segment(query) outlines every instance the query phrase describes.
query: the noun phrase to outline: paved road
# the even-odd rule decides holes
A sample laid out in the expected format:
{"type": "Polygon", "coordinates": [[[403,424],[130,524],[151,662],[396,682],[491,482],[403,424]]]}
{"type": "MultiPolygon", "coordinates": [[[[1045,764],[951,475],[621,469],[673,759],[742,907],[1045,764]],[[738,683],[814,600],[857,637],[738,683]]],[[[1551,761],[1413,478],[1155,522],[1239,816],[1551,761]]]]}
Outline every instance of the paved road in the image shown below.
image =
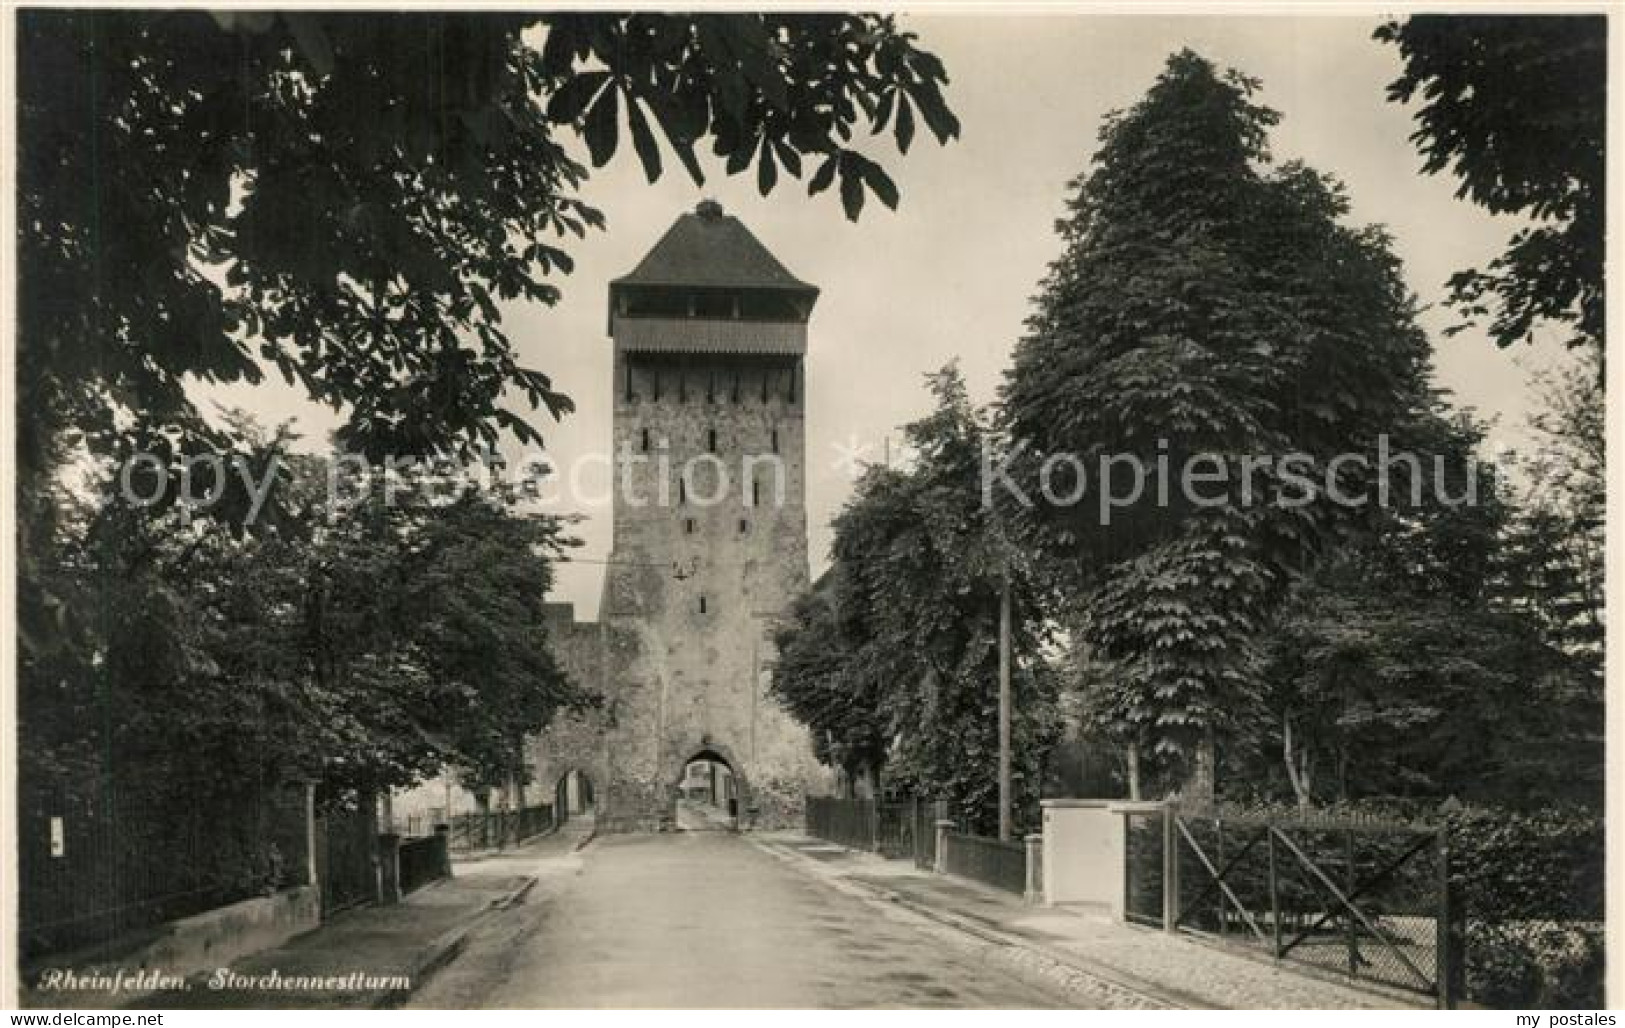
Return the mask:
{"type": "Polygon", "coordinates": [[[427,982],[410,1005],[419,1008],[514,1008],[677,1007],[682,1008],[1053,1007],[1044,995],[996,970],[976,964],[910,923],[807,876],[729,832],[682,832],[670,834],[602,837],[579,854],[549,858],[541,863],[542,879],[524,904],[494,916],[471,938],[463,954],[427,982]]]}
{"type": "Polygon", "coordinates": [[[727,814],[725,810],[710,804],[681,799],[677,803],[675,821],[677,829],[692,831],[719,830],[732,830],[735,826],[735,819],[727,814]]]}

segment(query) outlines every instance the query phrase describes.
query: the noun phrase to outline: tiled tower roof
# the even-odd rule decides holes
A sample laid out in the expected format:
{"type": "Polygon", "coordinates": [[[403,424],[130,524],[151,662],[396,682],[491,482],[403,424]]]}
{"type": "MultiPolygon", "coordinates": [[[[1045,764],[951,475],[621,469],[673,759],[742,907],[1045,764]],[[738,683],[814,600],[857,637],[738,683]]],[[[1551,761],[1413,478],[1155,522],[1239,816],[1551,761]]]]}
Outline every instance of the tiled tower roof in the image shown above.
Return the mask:
{"type": "Polygon", "coordinates": [[[724,213],[719,203],[708,199],[699,204],[694,212],[683,214],[630,273],[612,281],[611,286],[660,286],[778,290],[817,296],[817,288],[794,277],[737,218],[724,213]]]}

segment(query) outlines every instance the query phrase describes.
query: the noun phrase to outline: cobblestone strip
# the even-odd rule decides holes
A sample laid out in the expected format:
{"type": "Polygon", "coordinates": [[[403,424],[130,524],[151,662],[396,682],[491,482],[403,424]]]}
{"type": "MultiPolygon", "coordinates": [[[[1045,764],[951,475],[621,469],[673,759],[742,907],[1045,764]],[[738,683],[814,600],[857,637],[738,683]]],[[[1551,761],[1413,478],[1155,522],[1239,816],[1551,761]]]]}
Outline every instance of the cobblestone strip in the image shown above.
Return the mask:
{"type": "MultiPolygon", "coordinates": [[[[1042,964],[1050,977],[1060,981],[1070,969],[1112,986],[1128,996],[1144,996],[1152,1005],[1188,1009],[1432,1009],[1427,998],[1394,990],[1352,986],[1308,971],[1282,968],[1190,938],[1176,938],[1134,926],[1115,926],[1115,930],[1082,935],[1063,944],[1049,944],[992,929],[986,923],[893,891],[875,880],[885,862],[864,869],[865,879],[850,878],[848,872],[813,859],[782,843],[752,840],[835,886],[862,889],[868,894],[1002,946],[995,960],[1001,967],[1015,961],[1042,964]]],[[[869,855],[845,850],[849,860],[862,860],[869,855]]]]}

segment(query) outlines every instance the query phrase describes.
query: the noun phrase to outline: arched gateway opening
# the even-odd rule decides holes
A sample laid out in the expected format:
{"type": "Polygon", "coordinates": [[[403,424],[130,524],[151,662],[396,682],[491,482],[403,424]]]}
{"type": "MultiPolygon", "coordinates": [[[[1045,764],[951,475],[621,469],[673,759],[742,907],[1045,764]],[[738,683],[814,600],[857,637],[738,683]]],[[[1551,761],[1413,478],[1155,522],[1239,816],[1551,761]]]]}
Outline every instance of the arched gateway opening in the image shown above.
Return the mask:
{"type": "Polygon", "coordinates": [[[692,754],[684,763],[676,788],[675,827],[681,831],[731,831],[740,828],[740,814],[744,807],[744,781],[727,757],[712,747],[703,747],[692,754]]]}
{"type": "Polygon", "coordinates": [[[592,780],[585,774],[577,769],[571,769],[559,777],[555,785],[553,802],[554,820],[557,825],[562,825],[573,819],[579,819],[595,813],[595,798],[592,780]]]}

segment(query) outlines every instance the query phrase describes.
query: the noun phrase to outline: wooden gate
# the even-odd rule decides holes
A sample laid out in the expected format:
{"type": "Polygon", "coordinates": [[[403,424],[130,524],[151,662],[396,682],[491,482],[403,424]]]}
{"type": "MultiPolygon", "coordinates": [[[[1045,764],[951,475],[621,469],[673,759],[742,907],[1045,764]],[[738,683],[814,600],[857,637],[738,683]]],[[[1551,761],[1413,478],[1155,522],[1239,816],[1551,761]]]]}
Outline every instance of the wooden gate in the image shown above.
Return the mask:
{"type": "Polygon", "coordinates": [[[1144,923],[1154,920],[1149,897],[1161,893],[1164,925],[1342,975],[1435,996],[1443,1006],[1453,1001],[1453,930],[1449,901],[1446,837],[1439,828],[1355,818],[1255,818],[1174,810],[1128,828],[1129,916],[1144,923]],[[1152,888],[1146,865],[1153,854],[1163,862],[1162,889],[1152,888]],[[1161,820],[1162,845],[1156,845],[1150,831],[1161,820]]]}

